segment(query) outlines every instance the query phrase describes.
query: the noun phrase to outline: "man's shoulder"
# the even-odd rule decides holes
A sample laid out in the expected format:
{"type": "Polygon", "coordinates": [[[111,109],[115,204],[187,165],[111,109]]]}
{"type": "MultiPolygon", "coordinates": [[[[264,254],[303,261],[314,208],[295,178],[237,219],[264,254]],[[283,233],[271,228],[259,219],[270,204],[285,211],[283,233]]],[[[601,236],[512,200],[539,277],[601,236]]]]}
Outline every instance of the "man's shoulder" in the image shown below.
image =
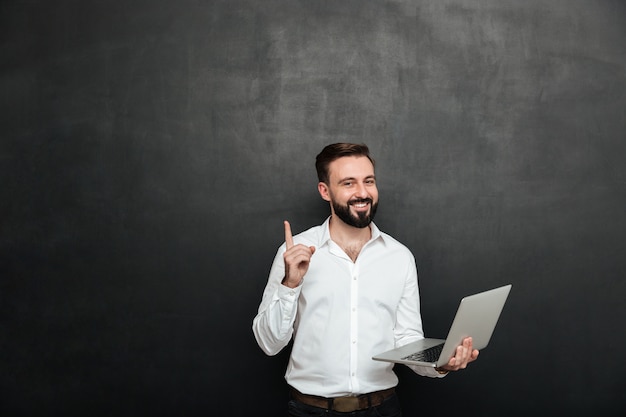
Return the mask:
{"type": "Polygon", "coordinates": [[[394,250],[404,252],[409,255],[413,256],[412,252],[406,245],[395,238],[389,234],[379,230],[380,236],[382,240],[388,248],[394,250]]]}

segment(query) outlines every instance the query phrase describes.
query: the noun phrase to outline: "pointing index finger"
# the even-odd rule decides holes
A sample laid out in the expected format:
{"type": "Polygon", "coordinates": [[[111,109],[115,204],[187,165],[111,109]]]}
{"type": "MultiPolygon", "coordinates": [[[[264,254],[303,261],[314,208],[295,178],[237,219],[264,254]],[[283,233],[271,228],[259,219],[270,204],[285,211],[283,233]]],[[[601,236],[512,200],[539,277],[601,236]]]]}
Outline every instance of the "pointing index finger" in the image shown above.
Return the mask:
{"type": "Polygon", "coordinates": [[[290,224],[288,221],[284,221],[285,236],[286,248],[289,249],[294,246],[294,244],[292,234],[290,224]]]}

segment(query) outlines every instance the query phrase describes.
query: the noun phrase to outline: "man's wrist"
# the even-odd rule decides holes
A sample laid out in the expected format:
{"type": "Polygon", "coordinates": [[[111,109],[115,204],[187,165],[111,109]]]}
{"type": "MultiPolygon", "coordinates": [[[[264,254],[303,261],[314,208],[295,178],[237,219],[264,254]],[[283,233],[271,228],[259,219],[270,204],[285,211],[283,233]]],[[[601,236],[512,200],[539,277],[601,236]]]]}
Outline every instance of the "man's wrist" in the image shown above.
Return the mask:
{"type": "Polygon", "coordinates": [[[297,287],[299,286],[299,282],[297,285],[292,286],[289,282],[287,278],[288,277],[284,277],[281,282],[281,284],[287,287],[292,289],[297,287]]]}

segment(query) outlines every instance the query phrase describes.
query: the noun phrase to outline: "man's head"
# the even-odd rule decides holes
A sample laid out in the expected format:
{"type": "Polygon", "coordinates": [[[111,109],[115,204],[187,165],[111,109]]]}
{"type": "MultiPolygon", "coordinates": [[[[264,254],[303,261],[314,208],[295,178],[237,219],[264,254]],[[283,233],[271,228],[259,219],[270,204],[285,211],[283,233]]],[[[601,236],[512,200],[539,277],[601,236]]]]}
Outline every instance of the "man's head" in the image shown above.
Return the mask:
{"type": "Polygon", "coordinates": [[[319,180],[318,189],[323,199],[330,202],[332,214],[348,225],[359,228],[367,227],[373,219],[378,205],[378,193],[374,171],[374,160],[370,157],[368,147],[362,144],[336,143],[325,147],[316,159],[316,167],[319,180]]]}
{"type": "Polygon", "coordinates": [[[375,163],[374,160],[370,157],[369,148],[364,144],[341,143],[329,144],[317,155],[315,164],[319,181],[328,184],[329,168],[330,163],[341,157],[352,156],[360,156],[367,157],[374,167],[375,163]]]}

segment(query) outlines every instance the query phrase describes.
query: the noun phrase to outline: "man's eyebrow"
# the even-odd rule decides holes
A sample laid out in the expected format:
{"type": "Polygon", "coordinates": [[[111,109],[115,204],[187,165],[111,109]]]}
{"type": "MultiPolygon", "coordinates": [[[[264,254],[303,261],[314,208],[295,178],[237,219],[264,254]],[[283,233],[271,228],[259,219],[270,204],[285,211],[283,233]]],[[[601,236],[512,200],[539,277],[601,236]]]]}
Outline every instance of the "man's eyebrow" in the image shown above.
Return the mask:
{"type": "MultiPolygon", "coordinates": [[[[336,183],[340,184],[347,181],[355,181],[356,179],[356,177],[346,177],[341,179],[336,183]]],[[[376,176],[373,174],[365,177],[364,176],[364,180],[375,179],[376,179],[376,176]]]]}
{"type": "Polygon", "coordinates": [[[353,181],[357,179],[354,177],[345,177],[338,180],[337,183],[340,184],[347,181],[353,181]]]}

